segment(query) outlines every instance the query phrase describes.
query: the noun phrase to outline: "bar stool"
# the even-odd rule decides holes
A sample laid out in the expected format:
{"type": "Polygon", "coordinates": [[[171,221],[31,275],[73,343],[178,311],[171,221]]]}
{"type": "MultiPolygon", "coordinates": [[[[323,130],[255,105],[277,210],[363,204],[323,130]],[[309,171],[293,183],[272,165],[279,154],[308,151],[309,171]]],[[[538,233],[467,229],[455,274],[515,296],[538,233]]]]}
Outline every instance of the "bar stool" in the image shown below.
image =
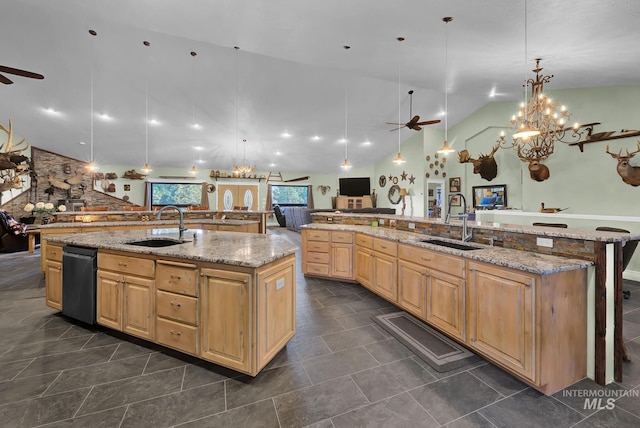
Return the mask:
{"type": "MultiPolygon", "coordinates": [[[[628,241],[623,244],[623,251],[622,270],[624,271],[627,267],[638,245],[638,241],[628,241]]],[[[623,233],[630,233],[630,231],[623,229],[604,226],[596,227],[596,231],[614,232],[623,233]]],[[[630,299],[630,290],[623,290],[623,295],[624,299],[630,299]]]]}

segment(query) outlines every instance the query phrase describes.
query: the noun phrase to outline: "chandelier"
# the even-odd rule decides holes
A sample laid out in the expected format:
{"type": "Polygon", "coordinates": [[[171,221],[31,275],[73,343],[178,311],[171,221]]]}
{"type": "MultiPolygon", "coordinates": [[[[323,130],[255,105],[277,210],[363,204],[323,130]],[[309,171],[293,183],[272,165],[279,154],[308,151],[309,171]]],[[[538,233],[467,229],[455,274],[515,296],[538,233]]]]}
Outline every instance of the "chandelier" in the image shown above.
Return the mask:
{"type": "Polygon", "coordinates": [[[236,177],[246,177],[250,174],[256,169],[256,165],[251,165],[246,162],[246,139],[243,139],[243,143],[244,147],[242,163],[234,165],[233,174],[236,177]]]}
{"type": "Polygon", "coordinates": [[[542,75],[541,58],[536,58],[536,68],[531,71],[536,73],[535,78],[531,78],[526,81],[526,87],[531,86],[531,96],[521,104],[518,113],[512,116],[508,129],[512,134],[513,140],[509,142],[503,131],[499,138],[498,142],[502,148],[515,148],[521,160],[526,161],[533,159],[540,161],[545,159],[553,153],[555,142],[571,143],[579,141],[582,134],[580,125],[576,124],[572,127],[566,126],[571,117],[565,106],[543,94],[544,84],[549,82],[554,75],[542,75]]]}

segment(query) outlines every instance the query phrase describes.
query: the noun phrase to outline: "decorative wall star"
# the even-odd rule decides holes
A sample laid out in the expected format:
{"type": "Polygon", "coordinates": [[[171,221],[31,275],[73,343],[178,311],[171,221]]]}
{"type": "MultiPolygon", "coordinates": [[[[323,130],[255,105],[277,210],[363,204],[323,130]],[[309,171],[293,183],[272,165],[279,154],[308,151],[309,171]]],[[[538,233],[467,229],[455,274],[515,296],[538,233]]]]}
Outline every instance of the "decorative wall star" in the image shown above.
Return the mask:
{"type": "Polygon", "coordinates": [[[393,179],[393,175],[390,175],[389,177],[389,181],[392,181],[393,179]]]}
{"type": "Polygon", "coordinates": [[[416,176],[415,178],[413,174],[411,174],[411,176],[409,178],[409,182],[410,184],[414,184],[416,176]]]}
{"type": "Polygon", "coordinates": [[[402,171],[401,177],[402,181],[406,181],[407,177],[407,173],[403,170],[403,173],[402,171]]]}

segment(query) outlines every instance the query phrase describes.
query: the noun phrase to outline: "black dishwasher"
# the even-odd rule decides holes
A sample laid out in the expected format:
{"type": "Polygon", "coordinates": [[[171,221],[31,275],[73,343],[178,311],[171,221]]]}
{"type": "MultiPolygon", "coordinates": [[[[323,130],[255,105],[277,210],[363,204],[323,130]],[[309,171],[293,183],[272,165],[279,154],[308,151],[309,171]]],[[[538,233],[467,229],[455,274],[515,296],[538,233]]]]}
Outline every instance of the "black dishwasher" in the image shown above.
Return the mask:
{"type": "Polygon", "coordinates": [[[96,324],[96,285],[97,263],[97,249],[67,245],[63,249],[62,308],[62,313],[67,316],[80,321],[90,324],[96,324]]]}

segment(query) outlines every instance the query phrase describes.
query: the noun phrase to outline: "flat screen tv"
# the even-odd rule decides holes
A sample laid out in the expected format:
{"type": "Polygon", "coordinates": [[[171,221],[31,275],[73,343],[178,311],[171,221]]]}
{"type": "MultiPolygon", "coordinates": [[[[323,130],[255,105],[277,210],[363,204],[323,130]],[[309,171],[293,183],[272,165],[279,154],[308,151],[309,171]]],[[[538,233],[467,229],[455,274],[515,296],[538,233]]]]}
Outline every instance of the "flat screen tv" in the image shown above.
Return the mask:
{"type": "Polygon", "coordinates": [[[339,189],[340,195],[345,196],[365,196],[370,195],[370,177],[357,177],[353,178],[339,178],[339,189]]]}
{"type": "Polygon", "coordinates": [[[478,210],[484,210],[503,209],[507,207],[507,185],[488,185],[486,186],[472,186],[473,194],[473,207],[478,210]]]}

